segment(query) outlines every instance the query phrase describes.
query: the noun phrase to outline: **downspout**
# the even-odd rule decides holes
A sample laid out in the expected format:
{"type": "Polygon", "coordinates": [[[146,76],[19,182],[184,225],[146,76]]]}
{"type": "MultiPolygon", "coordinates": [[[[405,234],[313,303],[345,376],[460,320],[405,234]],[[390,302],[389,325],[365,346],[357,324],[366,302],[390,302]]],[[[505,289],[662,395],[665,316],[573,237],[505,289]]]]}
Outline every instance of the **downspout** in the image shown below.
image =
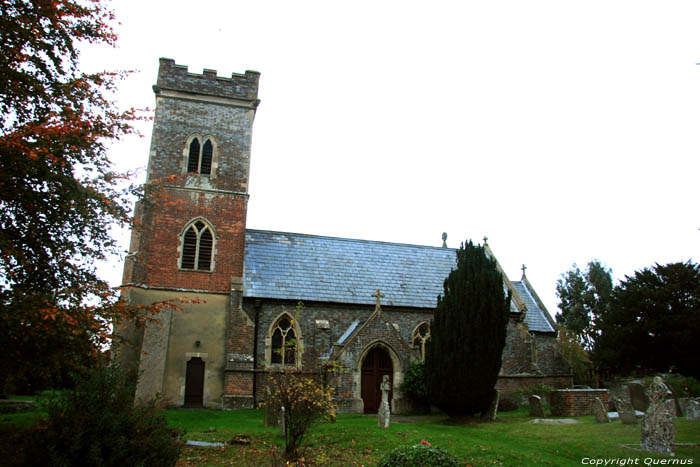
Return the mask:
{"type": "Polygon", "coordinates": [[[258,358],[258,354],[257,350],[258,344],[258,335],[259,317],[262,306],[261,300],[255,300],[254,304],[255,316],[255,320],[253,348],[253,383],[252,387],[253,395],[254,408],[258,407],[257,406],[257,380],[258,358]]]}

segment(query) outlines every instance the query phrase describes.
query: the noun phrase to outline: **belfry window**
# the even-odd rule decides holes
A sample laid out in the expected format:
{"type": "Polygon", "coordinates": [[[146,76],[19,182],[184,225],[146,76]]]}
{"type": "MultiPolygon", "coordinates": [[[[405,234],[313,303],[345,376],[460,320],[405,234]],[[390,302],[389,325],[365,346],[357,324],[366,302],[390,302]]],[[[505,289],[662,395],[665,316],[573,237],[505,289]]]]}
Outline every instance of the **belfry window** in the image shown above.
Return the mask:
{"type": "Polygon", "coordinates": [[[185,232],[183,236],[181,261],[180,268],[185,269],[207,271],[211,271],[213,248],[213,236],[210,228],[202,221],[195,221],[185,232]]]}
{"type": "Polygon", "coordinates": [[[430,339],[430,326],[427,322],[423,322],[415,328],[412,337],[412,343],[415,348],[420,352],[422,360],[425,359],[426,342],[430,339]]]}
{"type": "Polygon", "coordinates": [[[192,139],[189,148],[187,170],[188,173],[197,173],[203,175],[211,175],[213,153],[213,144],[211,139],[207,138],[202,146],[200,143],[199,138],[196,137],[192,139]]]}
{"type": "Polygon", "coordinates": [[[292,321],[287,315],[283,315],[275,324],[272,328],[270,350],[271,348],[270,359],[270,363],[284,365],[296,365],[297,349],[298,345],[296,333],[292,321]]]}

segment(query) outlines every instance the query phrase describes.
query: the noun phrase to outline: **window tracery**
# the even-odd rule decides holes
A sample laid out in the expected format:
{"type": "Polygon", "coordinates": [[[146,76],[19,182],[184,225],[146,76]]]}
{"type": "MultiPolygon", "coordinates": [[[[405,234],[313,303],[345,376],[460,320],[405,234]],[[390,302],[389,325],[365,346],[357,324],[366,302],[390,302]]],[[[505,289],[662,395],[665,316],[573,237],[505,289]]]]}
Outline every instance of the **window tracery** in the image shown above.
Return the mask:
{"type": "Polygon", "coordinates": [[[414,329],[412,336],[412,344],[415,348],[419,350],[422,359],[425,359],[426,342],[431,338],[430,331],[430,326],[428,322],[423,322],[414,329]]]}

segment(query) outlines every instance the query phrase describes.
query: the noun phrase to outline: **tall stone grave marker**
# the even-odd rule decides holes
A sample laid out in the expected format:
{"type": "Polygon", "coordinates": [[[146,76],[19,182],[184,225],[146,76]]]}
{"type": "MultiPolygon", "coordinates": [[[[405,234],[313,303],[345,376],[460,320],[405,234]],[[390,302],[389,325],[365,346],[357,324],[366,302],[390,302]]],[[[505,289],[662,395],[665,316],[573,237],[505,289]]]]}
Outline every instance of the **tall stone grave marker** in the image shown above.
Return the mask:
{"type": "Polygon", "coordinates": [[[391,384],[389,381],[389,375],[384,375],[382,378],[382,382],[380,386],[382,393],[382,400],[379,408],[378,415],[378,426],[381,428],[389,428],[390,424],[390,409],[388,400],[389,392],[391,389],[391,384]]]}
{"type": "Polygon", "coordinates": [[[650,388],[650,404],[647,412],[644,416],[641,429],[641,446],[643,450],[663,454],[674,455],[674,449],[675,432],[674,419],[674,413],[675,407],[667,403],[672,394],[661,378],[657,376],[654,379],[650,388]]]}

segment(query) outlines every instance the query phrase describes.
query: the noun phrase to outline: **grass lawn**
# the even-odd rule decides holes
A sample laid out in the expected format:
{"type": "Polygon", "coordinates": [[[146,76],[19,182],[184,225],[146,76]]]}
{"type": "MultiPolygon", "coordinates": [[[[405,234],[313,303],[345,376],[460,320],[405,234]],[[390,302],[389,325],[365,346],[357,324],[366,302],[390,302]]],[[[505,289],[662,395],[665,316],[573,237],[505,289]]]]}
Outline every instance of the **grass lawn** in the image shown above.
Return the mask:
{"type": "MultiPolygon", "coordinates": [[[[415,444],[425,440],[458,456],[464,465],[558,465],[596,465],[581,463],[584,458],[604,460],[632,458],[626,465],[646,465],[663,465],[659,461],[686,460],[700,466],[700,447],[677,447],[675,458],[648,454],[622,445],[640,444],[640,425],[622,425],[619,421],[605,425],[596,424],[592,416],[576,418],[582,423],[574,425],[555,425],[531,424],[525,408],[511,413],[500,413],[497,421],[492,423],[454,424],[442,416],[393,417],[389,430],[378,429],[376,417],[353,414],[339,414],[336,423],[321,422],[314,427],[306,439],[308,447],[304,454],[306,465],[354,466],[375,465],[384,453],[400,445],[415,444]]],[[[262,466],[282,465],[280,453],[283,448],[283,439],[276,428],[263,427],[263,410],[222,411],[173,409],[165,412],[169,425],[186,432],[184,438],[190,440],[227,442],[236,436],[247,439],[250,444],[235,444],[224,447],[186,447],[180,457],[179,466],[233,465],[262,466]]],[[[16,465],[23,438],[31,435],[28,430],[41,414],[38,410],[30,413],[0,415],[0,457],[5,465],[16,465]]],[[[700,422],[691,422],[680,418],[676,420],[676,443],[700,443],[700,422]]]]}
{"type": "MultiPolygon", "coordinates": [[[[339,414],[335,424],[321,422],[313,428],[306,441],[309,447],[305,454],[306,465],[375,465],[384,453],[400,445],[419,443],[424,440],[456,454],[465,465],[582,465],[583,458],[600,459],[634,459],[626,465],[633,465],[636,458],[639,464],[659,465],[659,459],[686,459],[696,465],[700,464],[700,447],[677,447],[675,458],[653,455],[620,445],[625,444],[640,444],[640,425],[622,425],[619,421],[605,425],[595,423],[593,416],[576,418],[583,423],[572,425],[531,424],[525,408],[515,412],[499,414],[498,422],[455,425],[442,416],[393,417],[389,430],[378,429],[376,417],[353,414],[339,414]]],[[[183,451],[179,465],[279,465],[279,452],[284,442],[277,429],[263,427],[263,414],[261,410],[247,410],[230,412],[199,410],[167,410],[166,415],[170,425],[187,431],[185,438],[192,440],[226,442],[236,435],[247,435],[250,439],[250,445],[229,445],[220,448],[208,447],[188,447],[183,451]]],[[[700,443],[700,423],[676,418],[676,443],[700,443]]]]}

